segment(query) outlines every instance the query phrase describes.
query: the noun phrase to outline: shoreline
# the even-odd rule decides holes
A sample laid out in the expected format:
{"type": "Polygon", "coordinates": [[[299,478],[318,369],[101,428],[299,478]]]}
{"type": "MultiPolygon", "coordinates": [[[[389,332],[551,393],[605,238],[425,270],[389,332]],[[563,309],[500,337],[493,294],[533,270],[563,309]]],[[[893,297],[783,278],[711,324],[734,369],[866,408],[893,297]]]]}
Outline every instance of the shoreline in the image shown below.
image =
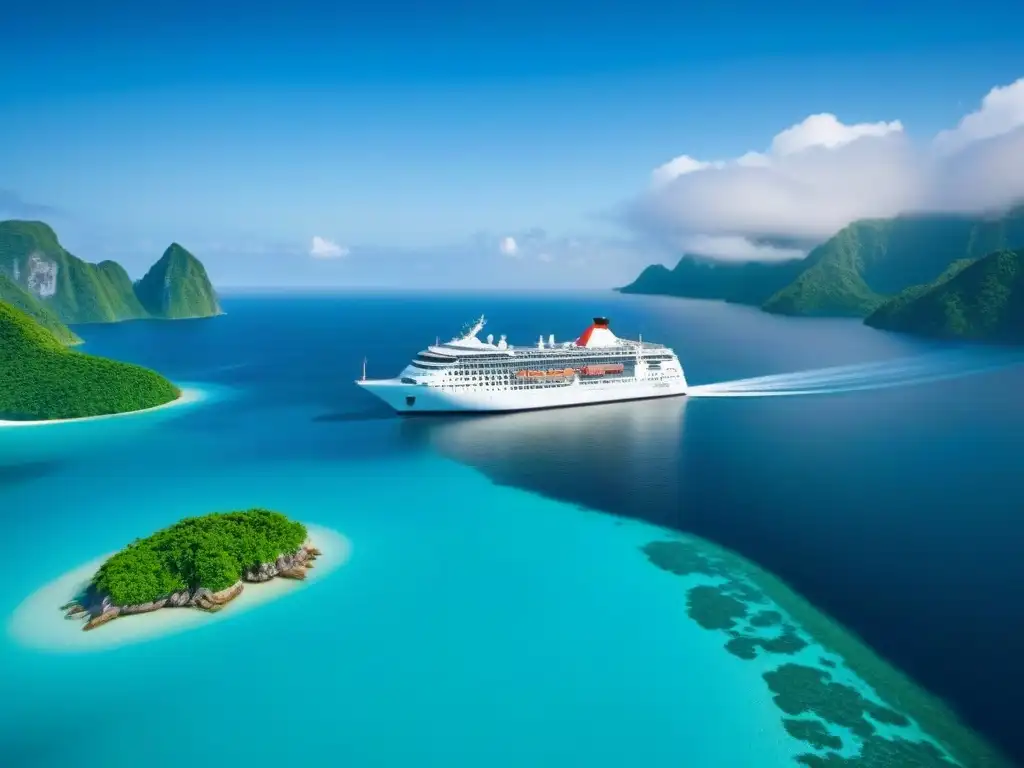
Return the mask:
{"type": "Polygon", "coordinates": [[[37,427],[62,424],[75,424],[129,416],[143,414],[196,403],[205,399],[205,394],[201,389],[193,387],[181,387],[179,396],[175,399],[163,404],[143,409],[110,414],[60,419],[25,421],[16,421],[0,420],[0,429],[8,428],[37,427]]]}
{"type": "Polygon", "coordinates": [[[83,631],[82,621],[67,618],[59,608],[81,593],[97,570],[114,552],[93,559],[49,581],[34,591],[16,607],[7,622],[7,632],[18,645],[35,650],[54,652],[83,652],[107,650],[128,644],[152,640],[219,622],[301,589],[303,584],[314,583],[343,566],[350,557],[351,543],[342,533],[330,528],[306,524],[309,539],[322,553],[316,560],[316,567],[309,570],[305,579],[273,578],[264,582],[245,582],[242,591],[220,610],[213,612],[191,607],[167,608],[126,616],[90,631],[83,631]]]}

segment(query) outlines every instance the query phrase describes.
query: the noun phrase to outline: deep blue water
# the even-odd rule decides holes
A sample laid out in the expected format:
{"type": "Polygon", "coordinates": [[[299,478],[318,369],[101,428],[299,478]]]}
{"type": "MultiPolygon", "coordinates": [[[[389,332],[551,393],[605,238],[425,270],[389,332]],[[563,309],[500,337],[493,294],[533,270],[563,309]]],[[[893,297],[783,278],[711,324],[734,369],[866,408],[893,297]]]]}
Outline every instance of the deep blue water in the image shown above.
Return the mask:
{"type": "Polygon", "coordinates": [[[166,742],[165,764],[285,760],[299,740],[316,756],[356,765],[783,765],[802,749],[784,730],[761,678],[685,615],[685,593],[672,576],[648,564],[637,548],[673,529],[725,546],[774,574],[958,711],[968,724],[1023,758],[1017,720],[1024,709],[1024,664],[1018,641],[1024,630],[1023,508],[1024,370],[1003,350],[957,348],[876,332],[854,321],[786,319],[724,304],[614,295],[228,296],[227,316],[203,321],[80,327],[88,352],[139,362],[211,393],[209,401],[180,411],[0,434],[0,514],[9,551],[38,553],[0,587],[0,611],[9,615],[30,592],[69,569],[187,514],[256,504],[340,530],[353,542],[352,561],[311,588],[212,627],[98,654],[52,654],[3,641],[1,735],[19,765],[131,765],[136,746],[202,718],[211,731],[166,742]],[[878,361],[880,368],[761,383],[760,395],[847,380],[839,389],[909,381],[906,386],[793,397],[713,397],[486,417],[398,419],[352,384],[367,356],[370,376],[391,376],[438,334],[448,337],[483,310],[490,330],[523,344],[543,333],[572,338],[597,314],[610,315],[616,333],[672,344],[694,385],[878,361]],[[96,731],[127,729],[114,746],[92,748],[96,731]],[[142,714],[124,707],[161,689],[142,714]],[[253,730],[269,717],[274,736],[253,730]]]}

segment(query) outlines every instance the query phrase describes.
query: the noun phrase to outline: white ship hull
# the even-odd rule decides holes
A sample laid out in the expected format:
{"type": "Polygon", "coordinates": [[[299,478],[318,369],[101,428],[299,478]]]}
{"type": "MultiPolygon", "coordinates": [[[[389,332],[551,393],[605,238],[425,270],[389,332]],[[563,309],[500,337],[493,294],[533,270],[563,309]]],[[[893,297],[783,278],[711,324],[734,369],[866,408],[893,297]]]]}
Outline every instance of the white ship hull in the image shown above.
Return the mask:
{"type": "Polygon", "coordinates": [[[574,384],[531,390],[458,391],[423,385],[404,384],[398,379],[357,381],[357,384],[383,401],[398,413],[504,412],[563,407],[686,395],[686,379],[667,381],[619,381],[612,383],[574,384]]]}
{"type": "Polygon", "coordinates": [[[496,345],[490,334],[485,343],[476,337],[485,322],[483,317],[464,335],[445,344],[438,343],[420,352],[396,378],[367,380],[365,375],[355,383],[400,413],[504,412],[534,410],[686,395],[687,383],[678,359],[672,350],[662,345],[619,339],[610,330],[607,318],[597,317],[589,328],[574,341],[556,345],[551,335],[546,344],[542,336],[535,347],[512,347],[503,336],[496,345]]]}

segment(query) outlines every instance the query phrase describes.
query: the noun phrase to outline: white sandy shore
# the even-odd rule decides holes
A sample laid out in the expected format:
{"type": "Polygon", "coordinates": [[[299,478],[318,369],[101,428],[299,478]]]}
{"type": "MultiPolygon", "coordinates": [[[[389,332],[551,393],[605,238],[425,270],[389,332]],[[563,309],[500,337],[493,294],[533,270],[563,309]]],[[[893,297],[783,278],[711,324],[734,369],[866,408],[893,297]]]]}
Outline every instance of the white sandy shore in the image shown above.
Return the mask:
{"type": "Polygon", "coordinates": [[[42,587],[21,603],[11,616],[8,626],[9,633],[19,644],[43,650],[68,652],[102,650],[199,627],[227,619],[253,607],[303,588],[307,584],[323,578],[346,562],[352,546],[347,538],[333,529],[307,524],[310,541],[323,552],[304,581],[276,578],[264,583],[246,583],[241,594],[218,613],[209,613],[193,608],[163,608],[150,613],[123,617],[88,632],[82,630],[83,620],[65,619],[60,607],[73,598],[89,581],[99,567],[110,555],[97,558],[74,569],[42,587]]]}
{"type": "Polygon", "coordinates": [[[177,399],[161,405],[145,409],[120,413],[77,418],[29,421],[10,421],[0,420],[0,428],[33,427],[63,424],[88,422],[141,414],[197,403],[204,399],[204,392],[197,388],[183,388],[180,395],[177,399]]]}

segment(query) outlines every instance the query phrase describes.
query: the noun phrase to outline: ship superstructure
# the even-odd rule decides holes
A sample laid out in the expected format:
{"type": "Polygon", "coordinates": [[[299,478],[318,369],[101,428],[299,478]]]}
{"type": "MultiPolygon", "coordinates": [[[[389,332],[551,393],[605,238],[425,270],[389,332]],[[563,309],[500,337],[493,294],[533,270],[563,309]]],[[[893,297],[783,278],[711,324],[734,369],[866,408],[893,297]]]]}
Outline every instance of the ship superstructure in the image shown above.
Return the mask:
{"type": "Polygon", "coordinates": [[[577,339],[557,344],[552,334],[530,346],[511,346],[503,334],[496,343],[492,334],[482,340],[478,338],[487,321],[482,316],[459,337],[424,348],[396,378],[368,380],[365,375],[356,383],[401,413],[427,413],[481,411],[513,411],[683,395],[687,386],[682,368],[674,351],[663,345],[617,338],[611,330],[608,318],[598,317],[577,339]]]}

